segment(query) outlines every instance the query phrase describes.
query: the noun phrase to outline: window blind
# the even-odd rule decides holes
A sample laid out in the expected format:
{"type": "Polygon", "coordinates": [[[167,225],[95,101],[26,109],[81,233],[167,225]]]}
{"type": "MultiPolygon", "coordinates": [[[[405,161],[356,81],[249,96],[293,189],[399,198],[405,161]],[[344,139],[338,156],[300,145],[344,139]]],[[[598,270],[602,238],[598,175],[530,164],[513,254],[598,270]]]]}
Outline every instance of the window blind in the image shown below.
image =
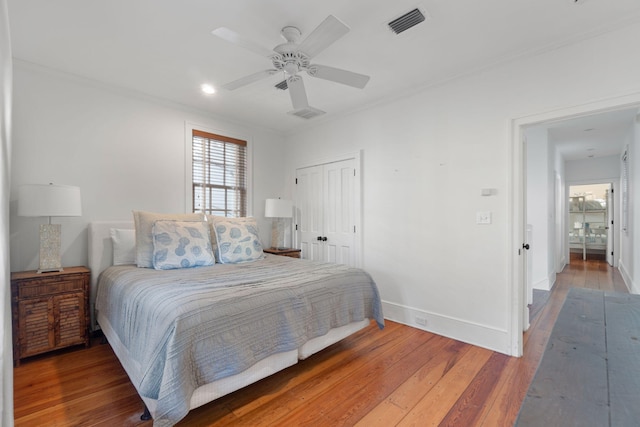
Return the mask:
{"type": "Polygon", "coordinates": [[[200,131],[193,129],[192,134],[192,188],[193,212],[201,212],[207,214],[230,217],[237,217],[246,216],[247,196],[246,174],[247,142],[242,140],[200,131]]]}

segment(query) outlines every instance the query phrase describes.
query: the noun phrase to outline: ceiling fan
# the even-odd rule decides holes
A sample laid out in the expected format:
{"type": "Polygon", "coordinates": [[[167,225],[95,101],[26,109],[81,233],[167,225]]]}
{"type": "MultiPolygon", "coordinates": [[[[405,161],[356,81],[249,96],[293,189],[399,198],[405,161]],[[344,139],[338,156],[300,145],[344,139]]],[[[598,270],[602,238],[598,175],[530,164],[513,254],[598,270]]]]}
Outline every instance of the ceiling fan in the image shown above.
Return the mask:
{"type": "Polygon", "coordinates": [[[244,39],[230,29],[223,27],[213,30],[212,34],[222,39],[235,44],[270,59],[273,67],[244,77],[223,85],[226,90],[234,90],[280,72],[284,73],[286,84],[290,94],[293,110],[287,113],[308,119],[326,113],[309,105],[303,81],[299,73],[305,71],[310,76],[343,84],[361,89],[365,87],[370,78],[369,76],[333,67],[310,63],[311,59],[349,32],[350,28],[331,14],[326,19],[315,28],[305,39],[301,41],[301,32],[298,28],[291,26],[284,27],[280,32],[286,42],[278,45],[271,51],[249,40],[244,39]]]}

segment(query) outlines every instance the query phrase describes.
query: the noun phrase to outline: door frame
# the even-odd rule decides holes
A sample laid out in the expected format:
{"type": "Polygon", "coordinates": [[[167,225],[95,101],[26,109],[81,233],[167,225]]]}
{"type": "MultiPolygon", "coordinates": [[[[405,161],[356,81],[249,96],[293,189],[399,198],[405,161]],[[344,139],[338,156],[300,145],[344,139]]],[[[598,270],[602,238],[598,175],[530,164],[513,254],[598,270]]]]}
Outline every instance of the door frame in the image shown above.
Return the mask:
{"type": "MultiPolygon", "coordinates": [[[[354,192],[354,219],[356,230],[354,238],[354,249],[355,263],[356,267],[363,267],[364,254],[363,253],[362,212],[362,202],[363,198],[362,191],[362,150],[351,152],[304,161],[293,168],[293,178],[297,177],[297,171],[300,169],[317,166],[349,160],[353,160],[355,169],[354,192]]],[[[295,228],[295,223],[292,230],[296,247],[298,247],[300,240],[299,233],[295,228]]],[[[297,200],[297,185],[294,185],[293,200],[297,200]]]]}
{"type": "Polygon", "coordinates": [[[523,245],[526,241],[526,191],[524,175],[526,158],[523,144],[524,128],[529,126],[546,122],[561,121],[578,117],[630,108],[638,108],[640,104],[640,92],[626,95],[607,98],[581,104],[535,114],[513,118],[509,120],[509,128],[510,142],[509,146],[510,156],[508,192],[509,196],[508,204],[510,207],[508,220],[510,233],[511,256],[508,275],[511,284],[507,290],[507,306],[511,308],[508,312],[507,324],[509,333],[509,354],[519,357],[523,355],[524,303],[526,292],[525,267],[523,245]]]}

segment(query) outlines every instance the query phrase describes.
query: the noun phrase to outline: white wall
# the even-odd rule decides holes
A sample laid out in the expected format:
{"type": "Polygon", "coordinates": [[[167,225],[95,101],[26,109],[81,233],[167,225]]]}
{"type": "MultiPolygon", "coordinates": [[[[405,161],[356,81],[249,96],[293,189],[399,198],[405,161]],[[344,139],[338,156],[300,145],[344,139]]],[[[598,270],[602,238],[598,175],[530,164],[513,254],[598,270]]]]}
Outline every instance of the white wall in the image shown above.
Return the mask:
{"type": "Polygon", "coordinates": [[[629,170],[628,217],[628,232],[622,232],[620,238],[620,248],[619,269],[625,281],[631,292],[636,294],[640,293],[640,281],[636,273],[640,271],[640,260],[637,254],[640,249],[640,148],[640,120],[637,115],[633,130],[632,136],[629,140],[628,147],[629,160],[628,164],[629,170]]]}
{"type": "Polygon", "coordinates": [[[568,207],[568,199],[566,195],[566,177],[565,164],[564,160],[555,148],[554,157],[554,168],[555,204],[555,269],[556,273],[560,273],[569,261],[568,254],[568,228],[566,222],[568,207]]]}
{"type": "Polygon", "coordinates": [[[628,285],[633,293],[640,294],[640,280],[637,273],[640,272],[640,257],[636,256],[640,248],[640,116],[636,116],[636,122],[634,136],[632,143],[633,150],[631,159],[630,192],[630,233],[632,237],[631,252],[627,258],[633,266],[632,270],[628,274],[629,280],[628,285]]]}
{"type": "Polygon", "coordinates": [[[566,179],[569,185],[587,184],[594,183],[602,183],[618,181],[620,177],[620,155],[588,159],[574,160],[565,162],[566,179]]]}
{"type": "Polygon", "coordinates": [[[429,330],[508,353],[511,322],[511,261],[517,248],[512,247],[510,217],[511,137],[510,122],[514,119],[640,91],[640,56],[632,54],[640,37],[640,23],[533,57],[516,61],[438,86],[415,91],[405,97],[367,109],[288,137],[288,170],[292,175],[295,167],[315,158],[363,149],[363,230],[364,266],[379,284],[387,317],[417,326],[415,316],[426,317],[429,330]],[[492,225],[475,225],[477,211],[492,211],[492,225]],[[482,188],[497,188],[497,194],[488,198],[479,195],[482,188]]]}
{"type": "Polygon", "coordinates": [[[0,0],[0,425],[7,427],[13,427],[13,368],[12,345],[12,328],[10,278],[9,245],[9,210],[10,199],[9,195],[11,163],[10,155],[12,146],[11,138],[12,128],[12,60],[7,7],[5,0],[0,0]]]}
{"type": "Polygon", "coordinates": [[[136,209],[161,212],[184,212],[186,203],[185,162],[185,123],[196,123],[218,131],[223,134],[247,139],[253,148],[253,214],[259,218],[263,243],[269,243],[270,225],[263,218],[264,198],[281,196],[285,174],[281,166],[284,146],[282,135],[267,130],[251,128],[136,94],[126,93],[67,75],[52,72],[17,61],[14,76],[14,144],[11,201],[11,270],[16,271],[38,268],[38,225],[47,219],[17,217],[16,190],[20,184],[53,182],[59,184],[77,185],[81,187],[83,214],[81,218],[55,218],[53,222],[62,223],[63,266],[85,265],[87,261],[87,223],[93,220],[132,219],[131,211],[136,209]]]}

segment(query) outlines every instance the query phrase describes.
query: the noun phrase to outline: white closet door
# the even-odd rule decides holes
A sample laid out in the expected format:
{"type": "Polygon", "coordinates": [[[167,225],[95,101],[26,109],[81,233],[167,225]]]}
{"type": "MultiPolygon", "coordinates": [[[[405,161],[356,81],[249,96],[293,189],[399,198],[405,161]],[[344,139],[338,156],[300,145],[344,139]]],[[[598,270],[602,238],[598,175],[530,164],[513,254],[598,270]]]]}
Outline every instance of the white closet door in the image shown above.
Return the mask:
{"type": "Polygon", "coordinates": [[[297,183],[296,190],[296,220],[299,243],[302,250],[301,258],[357,266],[356,251],[356,195],[355,158],[340,161],[309,167],[297,169],[296,174],[297,183]]]}
{"type": "Polygon", "coordinates": [[[330,262],[344,264],[352,266],[355,264],[354,251],[355,232],[354,227],[354,163],[353,159],[324,165],[324,232],[322,237],[327,239],[324,243],[324,260],[330,262]]]}
{"type": "Polygon", "coordinates": [[[322,236],[323,230],[322,200],[323,196],[323,167],[320,165],[297,170],[296,177],[297,182],[296,193],[296,222],[298,229],[298,233],[302,258],[314,260],[323,260],[322,241],[317,240],[317,236],[322,236]]]}

